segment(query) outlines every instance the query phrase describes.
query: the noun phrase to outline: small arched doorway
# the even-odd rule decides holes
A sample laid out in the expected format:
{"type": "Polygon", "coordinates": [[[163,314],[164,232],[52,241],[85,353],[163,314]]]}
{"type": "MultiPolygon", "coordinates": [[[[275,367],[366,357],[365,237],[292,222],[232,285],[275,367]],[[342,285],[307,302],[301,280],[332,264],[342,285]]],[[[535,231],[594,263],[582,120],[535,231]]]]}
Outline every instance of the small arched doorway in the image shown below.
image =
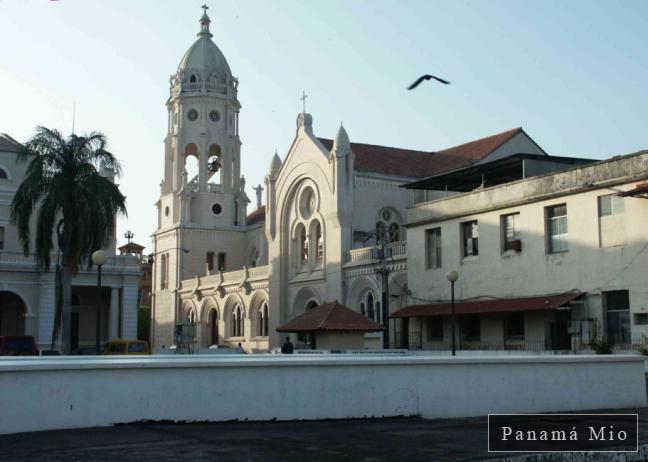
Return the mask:
{"type": "Polygon", "coordinates": [[[7,291],[0,291],[0,336],[20,336],[25,335],[25,320],[26,306],[22,299],[15,293],[7,291]]]}

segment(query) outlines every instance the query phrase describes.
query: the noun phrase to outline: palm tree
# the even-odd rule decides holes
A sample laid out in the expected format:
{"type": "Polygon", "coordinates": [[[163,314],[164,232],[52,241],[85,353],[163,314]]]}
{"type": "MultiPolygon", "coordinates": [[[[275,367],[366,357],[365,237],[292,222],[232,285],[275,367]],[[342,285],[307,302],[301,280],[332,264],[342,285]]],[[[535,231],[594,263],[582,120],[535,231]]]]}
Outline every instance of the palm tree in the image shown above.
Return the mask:
{"type": "Polygon", "coordinates": [[[18,155],[18,161],[29,162],[24,180],[18,188],[11,204],[11,221],[17,228],[19,238],[26,256],[31,252],[31,235],[30,220],[35,214],[35,237],[33,248],[38,265],[48,270],[52,251],[57,248],[61,266],[57,296],[60,300],[54,324],[53,343],[58,334],[58,326],[62,327],[62,344],[64,355],[70,352],[72,276],[78,272],[79,266],[85,264],[89,266],[91,253],[108,245],[114,235],[116,213],[126,215],[125,198],[114,183],[99,174],[98,167],[110,169],[118,176],[122,171],[116,158],[106,150],[107,138],[99,132],[92,132],[84,136],[72,134],[65,139],[59,131],[38,126],[34,136],[23,146],[18,155]],[[53,241],[53,236],[57,237],[56,247],[53,241]]]}

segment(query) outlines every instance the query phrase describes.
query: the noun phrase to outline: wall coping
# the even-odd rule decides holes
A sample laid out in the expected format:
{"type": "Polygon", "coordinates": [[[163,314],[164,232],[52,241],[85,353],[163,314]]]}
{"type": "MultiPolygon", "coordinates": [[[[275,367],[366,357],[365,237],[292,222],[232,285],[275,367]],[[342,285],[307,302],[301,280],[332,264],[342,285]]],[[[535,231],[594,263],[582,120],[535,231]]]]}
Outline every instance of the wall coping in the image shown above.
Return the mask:
{"type": "Polygon", "coordinates": [[[0,372],[23,372],[52,370],[61,371],[109,369],[155,369],[228,367],[232,368],[247,367],[288,367],[301,366],[310,367],[333,366],[378,366],[433,365],[442,366],[500,364],[504,365],[521,364],[539,364],[554,363],[558,364],[628,362],[644,362],[644,357],[635,355],[565,355],[540,357],[536,356],[492,357],[485,356],[467,357],[412,356],[384,357],[336,354],[324,355],[313,356],[291,356],[265,355],[241,357],[200,355],[200,357],[173,357],[167,356],[159,358],[126,358],[115,356],[88,359],[70,358],[43,359],[39,358],[28,359],[16,357],[8,359],[0,359],[0,372]]]}

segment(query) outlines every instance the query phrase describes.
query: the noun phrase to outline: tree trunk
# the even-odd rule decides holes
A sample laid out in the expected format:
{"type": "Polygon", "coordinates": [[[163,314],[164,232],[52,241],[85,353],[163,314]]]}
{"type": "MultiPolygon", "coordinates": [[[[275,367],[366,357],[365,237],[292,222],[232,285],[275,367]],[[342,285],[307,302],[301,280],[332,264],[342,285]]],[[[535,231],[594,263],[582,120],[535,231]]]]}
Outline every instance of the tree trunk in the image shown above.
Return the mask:
{"type": "Polygon", "coordinates": [[[55,277],[55,308],[51,341],[50,349],[54,349],[57,348],[60,335],[61,323],[61,305],[62,301],[61,282],[61,269],[59,263],[57,262],[55,277]]]}
{"type": "Polygon", "coordinates": [[[72,274],[70,266],[65,263],[62,266],[61,280],[62,286],[62,295],[61,328],[62,352],[66,355],[70,354],[71,346],[71,307],[72,285],[72,274]]]}

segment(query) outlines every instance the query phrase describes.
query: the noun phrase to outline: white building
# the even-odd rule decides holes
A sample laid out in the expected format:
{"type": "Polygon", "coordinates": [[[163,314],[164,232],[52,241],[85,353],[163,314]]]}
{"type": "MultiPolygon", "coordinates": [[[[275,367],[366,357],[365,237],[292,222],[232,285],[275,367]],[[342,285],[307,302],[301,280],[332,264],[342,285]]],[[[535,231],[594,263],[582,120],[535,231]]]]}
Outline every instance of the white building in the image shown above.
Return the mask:
{"type": "Polygon", "coordinates": [[[456,338],[463,348],[508,349],[512,348],[545,349],[589,348],[594,340],[606,340],[620,349],[630,348],[630,344],[646,343],[648,332],[648,236],[646,229],[648,218],[648,150],[526,179],[521,173],[530,167],[521,165],[529,160],[536,163],[542,159],[518,156],[488,165],[478,165],[428,178],[409,186],[439,189],[446,185],[464,192],[450,197],[417,204],[408,210],[408,233],[409,307],[395,314],[400,329],[408,333],[409,346],[431,349],[448,349],[451,339],[449,308],[450,286],[445,273],[454,269],[460,274],[455,286],[457,321],[456,338]],[[479,178],[486,179],[486,186],[472,190],[479,178]]]}
{"type": "MultiPolygon", "coordinates": [[[[0,335],[33,335],[40,348],[49,348],[51,344],[55,307],[55,270],[56,254],[51,255],[52,266],[49,271],[38,267],[32,255],[24,255],[18,239],[16,228],[10,223],[10,204],[24,176],[27,164],[16,162],[20,144],[8,135],[0,133],[0,335]]],[[[102,271],[102,284],[101,337],[102,341],[112,338],[137,338],[137,295],[140,272],[136,256],[116,256],[114,243],[109,249],[105,249],[109,258],[102,271]]],[[[87,270],[81,267],[79,274],[73,278],[72,301],[72,347],[95,344],[95,333],[97,281],[96,269],[87,270]]],[[[111,172],[102,171],[103,175],[112,176],[111,172]]],[[[35,227],[30,234],[35,239],[35,227]]]]}
{"type": "MultiPolygon", "coordinates": [[[[583,160],[550,157],[520,128],[440,151],[417,151],[350,142],[346,130],[341,126],[333,140],[317,137],[311,114],[299,113],[294,141],[282,160],[277,153],[271,159],[263,188],[257,186],[257,210],[247,215],[248,198],[240,167],[238,82],[209,30],[210,18],[203,14],[197,39],[185,54],[171,79],[168,108],[168,132],[165,145],[165,174],[157,207],[158,226],[153,235],[155,260],[153,284],[152,339],[155,348],[175,344],[174,326],[183,323],[196,325],[196,347],[243,344],[245,349],[260,352],[281,344],[275,329],[311,307],[336,300],[378,321],[383,321],[382,288],[376,273],[377,261],[372,258],[376,229],[383,233],[393,256],[388,262],[390,312],[408,305],[407,234],[404,226],[408,207],[417,201],[450,195],[447,191],[411,191],[400,186],[438,173],[525,156],[526,176],[560,169],[583,160]],[[197,161],[197,174],[191,179],[187,173],[197,161]],[[266,205],[262,206],[262,188],[266,205]]],[[[365,347],[380,348],[382,333],[365,335],[365,347]]],[[[409,252],[417,255],[423,248],[417,246],[409,252]]],[[[391,344],[399,343],[392,329],[391,344]]]]}

